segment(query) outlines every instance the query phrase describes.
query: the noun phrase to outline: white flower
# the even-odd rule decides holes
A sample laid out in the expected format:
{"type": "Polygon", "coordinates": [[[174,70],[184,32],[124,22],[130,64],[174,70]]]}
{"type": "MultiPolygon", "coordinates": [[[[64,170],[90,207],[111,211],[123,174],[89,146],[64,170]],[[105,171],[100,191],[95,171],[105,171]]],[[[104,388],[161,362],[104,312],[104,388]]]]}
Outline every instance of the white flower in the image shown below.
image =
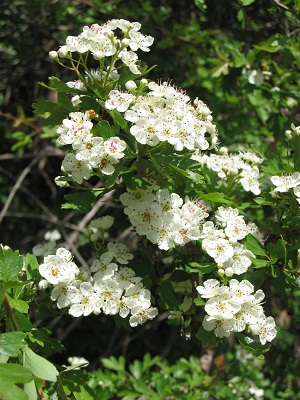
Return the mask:
{"type": "Polygon", "coordinates": [[[221,225],[225,227],[229,221],[235,220],[238,216],[239,217],[239,210],[231,207],[225,207],[227,208],[220,206],[222,207],[218,207],[217,212],[216,210],[215,216],[217,220],[221,225]]]}
{"type": "Polygon", "coordinates": [[[299,185],[300,185],[300,173],[296,171],[293,175],[281,176],[273,176],[271,177],[271,181],[276,187],[273,192],[288,192],[290,188],[294,188],[299,185]]]}
{"type": "Polygon", "coordinates": [[[234,300],[232,298],[228,292],[227,292],[209,299],[204,307],[207,314],[211,316],[215,319],[224,319],[229,320],[233,318],[236,313],[240,311],[241,307],[241,304],[234,300]]]}
{"type": "Polygon", "coordinates": [[[54,242],[60,239],[61,237],[61,236],[60,232],[56,229],[52,230],[54,231],[47,231],[44,236],[44,238],[45,240],[54,241],[54,242]]]}
{"type": "Polygon", "coordinates": [[[255,257],[253,253],[247,249],[246,249],[244,245],[239,243],[232,244],[234,253],[232,257],[223,264],[223,266],[226,270],[230,267],[234,273],[239,275],[245,273],[251,265],[252,263],[251,258],[255,257]]]}
{"type": "Polygon", "coordinates": [[[71,282],[61,282],[54,286],[54,287],[51,293],[51,297],[50,297],[52,301],[57,301],[57,307],[60,308],[64,308],[68,306],[72,303],[74,299],[76,303],[76,298],[79,299],[80,295],[80,293],[77,288],[76,285],[71,282]]]}
{"type": "Polygon", "coordinates": [[[78,161],[73,153],[68,153],[65,157],[62,163],[62,169],[72,176],[72,178],[76,183],[81,184],[85,178],[85,180],[89,179],[91,174],[92,168],[88,161],[78,161]]]}
{"type": "Polygon", "coordinates": [[[131,50],[136,51],[139,49],[146,52],[150,51],[149,48],[153,43],[154,39],[153,37],[149,36],[142,35],[142,34],[134,30],[130,30],[129,33],[130,43],[129,41],[129,46],[131,50]]]}
{"type": "Polygon", "coordinates": [[[118,286],[124,290],[126,290],[137,286],[134,284],[138,284],[141,280],[143,278],[137,277],[136,278],[135,273],[131,268],[122,266],[122,267],[118,269],[119,270],[115,272],[113,279],[118,283],[118,286]]]}
{"type": "Polygon", "coordinates": [[[125,294],[126,299],[127,297],[127,303],[128,307],[132,309],[133,308],[137,306],[143,307],[145,309],[149,308],[151,305],[151,294],[149,290],[144,288],[142,284],[143,283],[137,283],[132,285],[126,289],[125,294]]]}
{"type": "Polygon", "coordinates": [[[120,159],[125,156],[124,155],[123,151],[126,149],[126,142],[117,137],[112,137],[110,138],[104,142],[104,147],[107,154],[117,159],[120,159]]]}
{"type": "Polygon", "coordinates": [[[221,265],[232,257],[234,254],[233,246],[230,244],[228,240],[220,238],[210,238],[205,241],[205,245],[204,249],[206,253],[212,257],[218,265],[221,265]]]}
{"type": "Polygon", "coordinates": [[[91,129],[93,128],[93,124],[90,120],[90,114],[86,112],[87,113],[78,112],[74,112],[69,114],[69,119],[64,119],[62,125],[57,128],[57,133],[61,136],[57,139],[58,143],[65,145],[70,144],[77,144],[83,141],[86,135],[90,133],[91,129]]]}
{"type": "Polygon", "coordinates": [[[236,302],[240,304],[254,300],[254,297],[252,293],[254,292],[254,287],[248,280],[244,280],[240,282],[239,281],[235,279],[231,279],[229,283],[230,292],[232,296],[231,299],[236,302]]]}
{"type": "Polygon", "coordinates": [[[132,51],[128,51],[126,48],[119,53],[119,57],[125,65],[127,65],[132,73],[135,74],[139,74],[141,73],[137,66],[136,67],[136,63],[138,60],[138,56],[132,51]]]}
{"type": "Polygon", "coordinates": [[[238,240],[240,240],[246,237],[248,233],[249,233],[248,228],[245,222],[242,218],[238,218],[228,221],[224,231],[226,235],[229,239],[234,238],[238,240]]]}
{"type": "Polygon", "coordinates": [[[256,85],[257,85],[261,84],[264,80],[264,76],[261,72],[256,70],[254,70],[247,72],[246,75],[248,79],[249,83],[256,85]]]}
{"type": "Polygon", "coordinates": [[[72,256],[66,249],[59,248],[54,255],[49,255],[44,258],[44,263],[39,266],[39,271],[42,277],[46,279],[49,283],[53,284],[57,284],[60,282],[67,282],[73,280],[79,272],[79,270],[75,263],[71,261],[72,256]]]}
{"type": "Polygon", "coordinates": [[[128,108],[132,101],[133,101],[134,97],[132,94],[125,92],[121,92],[115,89],[109,92],[109,98],[105,103],[105,107],[110,110],[117,109],[117,111],[121,112],[125,112],[128,108]]]}
{"type": "Polygon", "coordinates": [[[116,281],[110,278],[106,279],[101,282],[101,280],[97,280],[94,285],[94,288],[97,294],[97,299],[95,307],[99,310],[102,309],[105,314],[114,315],[118,313],[119,306],[118,303],[122,295],[123,290],[121,289],[116,281]]]}
{"type": "Polygon", "coordinates": [[[95,308],[95,304],[97,299],[95,291],[91,283],[87,282],[82,282],[79,287],[77,295],[72,299],[72,303],[69,309],[69,314],[75,317],[78,317],[82,315],[85,316],[89,315],[93,312],[95,308]]]}
{"type": "Polygon", "coordinates": [[[140,144],[147,144],[151,146],[155,146],[159,143],[159,139],[156,133],[160,130],[162,125],[160,119],[156,118],[139,118],[134,125],[130,128],[130,132],[140,144]]]}
{"type": "Polygon", "coordinates": [[[134,257],[131,253],[130,254],[126,245],[121,243],[116,243],[110,242],[107,247],[110,254],[111,255],[116,259],[118,263],[123,264],[128,264],[129,259],[130,261],[134,257]]]}
{"type": "Polygon", "coordinates": [[[259,336],[259,339],[262,345],[266,344],[267,341],[270,342],[275,338],[276,334],[276,325],[273,317],[269,316],[269,317],[262,316],[257,322],[258,323],[252,324],[250,325],[250,329],[252,333],[259,336]]]}
{"type": "Polygon", "coordinates": [[[225,337],[229,337],[230,333],[233,329],[234,325],[234,321],[231,319],[227,320],[223,319],[217,319],[212,316],[207,315],[204,319],[202,324],[205,330],[210,331],[214,330],[215,337],[216,336],[221,338],[225,337]]]}
{"type": "Polygon", "coordinates": [[[113,225],[114,221],[114,217],[110,216],[111,215],[107,215],[96,219],[94,219],[91,221],[91,225],[96,228],[103,230],[107,230],[113,225]]]}
{"type": "Polygon", "coordinates": [[[95,273],[94,278],[93,276],[94,281],[100,280],[101,281],[104,279],[109,278],[113,276],[115,271],[117,270],[118,266],[116,263],[112,263],[112,255],[105,253],[100,256],[100,259],[95,259],[92,264],[91,267],[91,272],[95,273]]]}
{"type": "Polygon", "coordinates": [[[144,323],[148,320],[152,320],[154,318],[158,315],[158,311],[157,308],[149,307],[151,308],[145,309],[144,308],[139,306],[136,306],[130,310],[132,315],[129,320],[130,326],[135,327],[144,323]]]}
{"type": "Polygon", "coordinates": [[[209,298],[217,296],[229,291],[228,287],[224,286],[220,286],[220,282],[218,280],[214,279],[207,279],[203,284],[203,286],[197,286],[196,289],[203,299],[204,298],[209,298]]]}

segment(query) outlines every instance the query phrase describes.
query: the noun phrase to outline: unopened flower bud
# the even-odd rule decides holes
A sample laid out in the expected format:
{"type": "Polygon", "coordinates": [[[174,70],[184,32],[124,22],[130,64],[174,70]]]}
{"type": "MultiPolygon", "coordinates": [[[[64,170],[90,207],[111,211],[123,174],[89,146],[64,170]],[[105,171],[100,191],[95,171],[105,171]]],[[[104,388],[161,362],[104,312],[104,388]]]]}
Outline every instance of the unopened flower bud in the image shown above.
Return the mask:
{"type": "Polygon", "coordinates": [[[228,153],[228,149],[225,147],[220,147],[219,149],[219,153],[222,155],[227,155],[228,153]]]}
{"type": "Polygon", "coordinates": [[[45,279],[44,279],[40,281],[38,285],[39,287],[39,289],[44,290],[42,289],[47,289],[49,285],[49,282],[45,279]]]}
{"type": "Polygon", "coordinates": [[[128,91],[132,93],[133,92],[135,91],[137,87],[136,83],[132,80],[131,80],[127,82],[126,82],[125,86],[128,91]]]}
{"type": "Polygon", "coordinates": [[[55,51],[50,51],[49,54],[50,59],[57,60],[58,60],[58,53],[55,51]]]}
{"type": "Polygon", "coordinates": [[[122,49],[128,47],[130,42],[131,41],[127,38],[124,38],[121,43],[121,45],[122,49]]]}
{"type": "Polygon", "coordinates": [[[67,46],[64,45],[63,47],[62,45],[58,51],[58,56],[63,58],[67,56],[68,52],[67,46]]]}
{"type": "Polygon", "coordinates": [[[225,269],[225,275],[228,277],[234,276],[233,275],[234,272],[232,267],[229,267],[225,269]]]}

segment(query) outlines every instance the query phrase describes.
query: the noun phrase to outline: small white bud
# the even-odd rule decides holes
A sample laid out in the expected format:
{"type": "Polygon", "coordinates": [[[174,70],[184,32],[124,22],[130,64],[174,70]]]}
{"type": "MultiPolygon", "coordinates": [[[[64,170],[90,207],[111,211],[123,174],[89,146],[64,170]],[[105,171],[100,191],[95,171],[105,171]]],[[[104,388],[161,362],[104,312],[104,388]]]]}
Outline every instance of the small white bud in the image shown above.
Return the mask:
{"type": "Polygon", "coordinates": [[[58,53],[55,51],[50,51],[49,54],[50,59],[57,60],[58,58],[58,53]]]}
{"type": "Polygon", "coordinates": [[[39,289],[44,290],[42,289],[47,289],[49,285],[49,282],[45,279],[44,279],[40,281],[38,285],[39,287],[39,289]]]}
{"type": "Polygon", "coordinates": [[[228,278],[229,277],[233,276],[234,271],[233,271],[232,267],[229,267],[225,269],[225,274],[228,278]]]}
{"type": "Polygon", "coordinates": [[[125,86],[128,91],[132,93],[133,92],[137,89],[137,87],[136,83],[132,80],[131,80],[127,82],[126,82],[125,86]]]}

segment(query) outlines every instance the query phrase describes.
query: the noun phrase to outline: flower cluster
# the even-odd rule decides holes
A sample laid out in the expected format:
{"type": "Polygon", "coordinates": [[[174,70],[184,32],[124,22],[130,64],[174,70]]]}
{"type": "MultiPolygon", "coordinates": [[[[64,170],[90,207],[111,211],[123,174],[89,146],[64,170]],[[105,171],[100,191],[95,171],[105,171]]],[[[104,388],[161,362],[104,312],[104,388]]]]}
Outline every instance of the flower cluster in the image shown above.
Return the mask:
{"type": "MultiPolygon", "coordinates": [[[[108,109],[116,109],[121,112],[124,112],[124,119],[132,123],[130,130],[131,133],[139,143],[154,146],[161,142],[169,142],[178,152],[184,149],[193,150],[207,150],[215,147],[218,140],[216,127],[212,122],[211,110],[201,101],[197,99],[191,104],[190,99],[186,94],[166,82],[159,84],[151,81],[145,84],[150,91],[145,94],[134,95],[134,93],[124,93],[116,89],[112,90],[109,94],[109,98],[104,105],[108,109]]],[[[134,92],[134,84],[131,89],[134,92]]]]}
{"type": "Polygon", "coordinates": [[[159,189],[154,192],[150,186],[149,189],[133,191],[129,189],[119,197],[125,207],[124,211],[128,216],[131,223],[139,235],[145,235],[153,244],[157,244],[160,249],[167,250],[176,245],[183,245],[190,241],[200,239],[200,226],[208,215],[204,206],[196,201],[192,201],[187,198],[185,202],[177,193],[170,193],[165,189],[159,189]]]}
{"type": "Polygon", "coordinates": [[[68,173],[76,183],[81,184],[84,179],[89,179],[93,170],[96,169],[106,175],[111,175],[114,171],[114,164],[118,163],[120,159],[124,157],[124,151],[126,148],[126,142],[117,137],[111,137],[105,141],[100,137],[95,137],[92,133],[93,124],[90,120],[92,116],[90,112],[73,112],[69,114],[69,118],[63,120],[63,124],[57,128],[57,133],[59,134],[58,143],[65,145],[72,145],[74,152],[66,155],[62,163],[62,170],[68,173]]]}
{"type": "Polygon", "coordinates": [[[229,336],[231,332],[241,332],[247,329],[254,335],[258,335],[261,344],[272,341],[276,335],[275,322],[272,316],[266,317],[262,305],[261,305],[264,298],[264,292],[260,289],[254,292],[254,286],[247,280],[239,281],[235,279],[230,280],[228,286],[222,285],[217,279],[208,279],[203,285],[196,288],[202,298],[208,299],[204,307],[207,314],[204,318],[203,323],[204,330],[213,331],[216,336],[221,338],[229,336]]]}
{"type": "Polygon", "coordinates": [[[298,172],[293,173],[295,174],[290,175],[276,176],[272,176],[271,178],[271,182],[276,186],[275,188],[271,193],[275,196],[279,194],[280,193],[284,193],[289,192],[290,189],[293,189],[293,193],[295,194],[297,201],[300,205],[300,173],[298,172]]]}
{"type": "Polygon", "coordinates": [[[238,242],[243,239],[250,233],[258,237],[257,227],[253,224],[246,224],[242,215],[239,215],[238,209],[227,207],[218,207],[215,216],[216,222],[208,221],[203,224],[200,237],[202,240],[202,249],[215,260],[219,268],[218,273],[221,275],[231,276],[234,274],[242,274],[246,272],[252,263],[251,258],[255,257],[253,253],[250,251],[241,243],[238,242]]]}
{"type": "Polygon", "coordinates": [[[59,57],[69,57],[72,52],[85,53],[90,52],[95,60],[100,60],[106,57],[115,56],[114,62],[118,59],[130,69],[132,73],[139,74],[140,70],[136,64],[138,60],[138,56],[135,52],[139,49],[148,53],[150,47],[154,41],[153,37],[145,35],[139,32],[141,24],[137,22],[130,22],[123,19],[114,19],[102,25],[94,24],[91,27],[85,26],[82,32],[77,36],[68,36],[66,40],[66,44],[60,48],[58,52],[54,51],[50,52],[50,56],[53,60],[59,57]],[[114,31],[118,29],[121,30],[123,35],[120,39],[116,36],[114,31]]]}
{"type": "Polygon", "coordinates": [[[145,323],[149,319],[153,319],[158,313],[157,309],[151,306],[151,294],[149,290],[145,288],[141,282],[142,278],[135,276],[135,272],[126,265],[133,257],[124,244],[110,242],[107,247],[107,251],[98,258],[94,260],[90,268],[78,268],[76,264],[72,261],[72,256],[69,251],[63,248],[58,248],[55,255],[47,255],[39,268],[40,275],[44,278],[40,286],[45,288],[45,282],[52,285],[51,294],[51,300],[56,301],[58,308],[64,308],[68,307],[69,314],[75,317],[91,315],[92,313],[97,314],[102,312],[109,315],[114,315],[119,314],[123,319],[130,315],[129,322],[132,327],[145,323]]]}
{"type": "Polygon", "coordinates": [[[236,154],[229,154],[227,148],[222,147],[220,150],[220,154],[211,154],[209,155],[197,153],[193,154],[191,158],[197,161],[202,165],[204,165],[211,170],[216,172],[220,178],[227,180],[230,177],[234,177],[237,183],[241,184],[245,191],[249,191],[257,195],[261,193],[259,179],[261,175],[258,166],[263,161],[258,156],[251,152],[247,152],[236,154]]]}

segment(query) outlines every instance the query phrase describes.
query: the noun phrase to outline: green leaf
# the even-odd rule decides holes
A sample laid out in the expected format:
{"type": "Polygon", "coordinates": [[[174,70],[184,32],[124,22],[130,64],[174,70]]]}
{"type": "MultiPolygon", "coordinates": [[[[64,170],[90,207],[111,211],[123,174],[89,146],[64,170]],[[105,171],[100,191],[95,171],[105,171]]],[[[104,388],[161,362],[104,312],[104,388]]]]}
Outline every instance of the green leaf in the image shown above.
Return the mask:
{"type": "Polygon", "coordinates": [[[293,155],[294,167],[296,171],[300,171],[300,136],[294,135],[293,139],[291,140],[291,144],[293,151],[293,155]]]}
{"type": "Polygon", "coordinates": [[[248,234],[245,239],[244,244],[248,250],[250,250],[253,254],[262,256],[266,257],[268,256],[265,249],[264,248],[261,244],[253,235],[249,234],[248,234]]]}
{"type": "Polygon", "coordinates": [[[1,383],[11,384],[20,383],[27,383],[33,380],[33,378],[32,373],[22,366],[18,364],[11,364],[5,363],[7,364],[0,364],[0,371],[1,383]]]}
{"type": "Polygon", "coordinates": [[[195,305],[200,306],[202,306],[206,304],[206,303],[203,299],[199,298],[195,298],[194,301],[195,305]]]}
{"type": "Polygon", "coordinates": [[[110,370],[114,370],[120,372],[124,372],[125,370],[125,358],[121,356],[117,359],[116,357],[112,356],[110,356],[112,357],[100,359],[104,367],[110,369],[110,370]]]}
{"type": "Polygon", "coordinates": [[[4,283],[0,281],[0,305],[2,304],[5,296],[5,288],[4,283]]]}
{"type": "Polygon", "coordinates": [[[10,249],[4,250],[0,245],[0,281],[3,280],[1,281],[17,280],[19,271],[22,269],[23,263],[23,256],[20,256],[18,251],[13,252],[13,250],[9,248],[10,249]]]}
{"type": "Polygon", "coordinates": [[[62,208],[65,209],[73,209],[78,211],[82,213],[86,213],[90,211],[93,207],[96,199],[103,191],[104,190],[95,190],[91,191],[86,191],[74,194],[68,194],[64,196],[65,200],[67,200],[67,203],[62,204],[62,208]]]}
{"type": "Polygon", "coordinates": [[[157,293],[160,297],[159,301],[161,306],[165,309],[170,310],[178,310],[180,307],[180,303],[176,296],[174,289],[172,285],[169,281],[164,281],[157,290],[157,293]]]}
{"type": "Polygon", "coordinates": [[[212,202],[214,203],[218,203],[234,205],[233,201],[225,197],[224,193],[220,192],[214,192],[206,194],[201,194],[201,198],[212,202]]]}
{"type": "Polygon", "coordinates": [[[12,308],[17,310],[22,313],[27,313],[29,308],[29,306],[26,301],[18,299],[10,298],[9,301],[10,305],[12,308]]]}
{"type": "Polygon", "coordinates": [[[38,378],[49,381],[54,382],[57,380],[58,372],[55,366],[50,362],[44,358],[40,356],[35,353],[27,346],[23,351],[24,355],[23,362],[25,368],[29,369],[32,373],[34,375],[38,378]]]}
{"type": "Polygon", "coordinates": [[[24,332],[30,332],[32,328],[32,324],[28,317],[21,312],[17,310],[14,311],[14,312],[16,319],[18,323],[19,329],[24,332]]]}
{"type": "Polygon", "coordinates": [[[107,110],[113,119],[125,132],[130,133],[129,130],[128,125],[122,114],[116,110],[107,110]]]}
{"type": "Polygon", "coordinates": [[[0,354],[1,354],[13,357],[18,357],[20,352],[26,345],[24,341],[23,341],[26,335],[25,333],[21,332],[8,332],[6,333],[0,334],[0,354]]]}
{"type": "Polygon", "coordinates": [[[15,385],[3,383],[1,381],[0,386],[0,399],[7,400],[30,400],[27,394],[22,389],[15,385]]]}
{"type": "Polygon", "coordinates": [[[190,268],[192,273],[193,272],[200,272],[204,274],[207,274],[215,270],[216,268],[216,263],[203,263],[203,264],[195,262],[191,262],[187,264],[190,268]]]}
{"type": "Polygon", "coordinates": [[[264,345],[241,333],[237,332],[235,334],[239,341],[242,347],[247,351],[252,354],[256,357],[260,359],[264,359],[263,353],[267,352],[270,348],[270,344],[267,343],[264,345]]]}
{"type": "Polygon", "coordinates": [[[218,344],[219,340],[212,332],[207,331],[201,326],[198,331],[196,335],[197,339],[204,343],[207,346],[215,346],[218,344]]]}
{"type": "Polygon", "coordinates": [[[25,257],[25,268],[26,266],[27,279],[31,279],[33,276],[37,276],[38,275],[39,263],[36,256],[33,254],[27,253],[25,257]]]}
{"type": "Polygon", "coordinates": [[[96,125],[94,125],[92,132],[96,135],[103,138],[105,140],[114,135],[113,133],[113,129],[107,121],[101,120],[103,121],[99,121],[96,125]]]}
{"type": "Polygon", "coordinates": [[[31,382],[27,383],[24,384],[24,391],[27,395],[29,400],[36,400],[38,399],[38,395],[36,385],[33,379],[31,382]]]}
{"type": "Polygon", "coordinates": [[[241,4],[244,6],[248,6],[254,3],[256,0],[240,0],[241,4]]]}

